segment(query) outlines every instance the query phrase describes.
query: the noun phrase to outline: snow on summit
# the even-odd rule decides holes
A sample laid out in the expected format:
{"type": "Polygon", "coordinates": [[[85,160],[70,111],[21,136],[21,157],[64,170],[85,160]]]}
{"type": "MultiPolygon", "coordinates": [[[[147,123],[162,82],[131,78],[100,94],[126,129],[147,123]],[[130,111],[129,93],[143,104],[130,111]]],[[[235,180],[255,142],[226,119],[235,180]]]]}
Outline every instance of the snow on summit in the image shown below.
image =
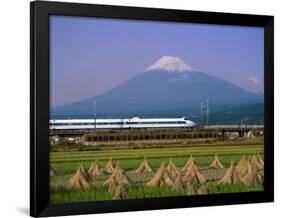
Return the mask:
{"type": "Polygon", "coordinates": [[[168,71],[171,72],[180,72],[191,71],[192,69],[192,67],[187,64],[179,58],[178,57],[168,56],[164,56],[161,58],[152,65],[151,65],[144,71],[162,70],[168,71]]]}

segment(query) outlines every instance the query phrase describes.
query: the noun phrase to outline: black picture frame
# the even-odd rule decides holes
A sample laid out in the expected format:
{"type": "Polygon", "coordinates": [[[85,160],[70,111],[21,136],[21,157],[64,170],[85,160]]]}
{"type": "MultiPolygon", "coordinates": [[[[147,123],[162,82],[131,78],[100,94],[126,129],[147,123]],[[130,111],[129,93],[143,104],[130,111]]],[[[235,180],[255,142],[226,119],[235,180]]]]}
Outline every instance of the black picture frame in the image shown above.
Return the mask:
{"type": "Polygon", "coordinates": [[[269,202],[274,201],[274,139],[274,94],[273,90],[274,66],[274,16],[269,16],[238,14],[161,9],[86,4],[38,1],[30,2],[30,69],[31,73],[30,86],[30,112],[31,116],[30,125],[30,215],[33,217],[97,213],[162,209],[205,206],[269,202]],[[248,26],[264,27],[264,93],[265,101],[264,108],[265,112],[264,151],[265,174],[264,181],[264,191],[260,192],[234,193],[199,196],[187,196],[144,199],[124,200],[54,204],[50,203],[49,196],[49,15],[79,16],[143,20],[196,23],[248,26]]]}

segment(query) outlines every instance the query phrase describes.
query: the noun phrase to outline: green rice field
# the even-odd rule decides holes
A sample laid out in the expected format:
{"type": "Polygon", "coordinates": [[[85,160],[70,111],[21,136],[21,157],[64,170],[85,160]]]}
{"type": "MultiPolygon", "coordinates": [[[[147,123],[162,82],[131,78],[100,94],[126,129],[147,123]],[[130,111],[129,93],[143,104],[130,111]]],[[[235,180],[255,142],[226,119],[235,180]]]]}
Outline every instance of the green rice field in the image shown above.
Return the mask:
{"type": "Polygon", "coordinates": [[[170,158],[179,169],[183,166],[191,155],[192,155],[197,165],[207,179],[207,184],[210,194],[218,193],[235,192],[262,191],[264,187],[261,185],[253,187],[247,187],[241,184],[231,185],[218,185],[217,180],[223,176],[226,170],[216,171],[209,171],[205,169],[213,160],[216,153],[220,160],[225,167],[228,168],[232,159],[236,164],[245,153],[246,158],[254,154],[258,154],[263,158],[263,145],[258,143],[245,145],[233,144],[227,144],[194,145],[181,147],[165,146],[157,148],[141,148],[135,149],[131,148],[125,149],[101,149],[97,150],[93,149],[56,151],[50,153],[50,164],[57,174],[51,177],[50,185],[51,189],[51,201],[57,203],[64,202],[111,200],[115,194],[107,191],[107,188],[103,186],[103,182],[111,175],[104,175],[96,177],[94,181],[88,189],[80,189],[70,190],[66,188],[68,182],[82,162],[87,170],[95,160],[98,160],[102,168],[111,159],[121,167],[132,181],[128,188],[128,199],[186,195],[186,189],[175,191],[170,188],[165,186],[159,187],[146,187],[144,184],[154,176],[155,172],[148,173],[138,174],[135,171],[143,161],[145,156],[152,168],[156,171],[159,167],[161,163],[168,165],[170,158]]]}

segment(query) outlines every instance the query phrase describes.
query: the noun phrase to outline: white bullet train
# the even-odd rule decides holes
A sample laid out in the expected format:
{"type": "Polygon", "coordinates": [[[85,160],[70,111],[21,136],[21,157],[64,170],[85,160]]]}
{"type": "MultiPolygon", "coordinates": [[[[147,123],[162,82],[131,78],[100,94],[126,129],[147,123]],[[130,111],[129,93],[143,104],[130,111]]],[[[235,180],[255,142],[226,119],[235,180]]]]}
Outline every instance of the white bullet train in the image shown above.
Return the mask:
{"type": "Polygon", "coordinates": [[[105,129],[114,129],[147,128],[192,128],[196,126],[195,123],[183,117],[184,118],[144,118],[134,117],[127,119],[51,119],[49,122],[49,129],[54,130],[70,130],[105,129]]]}

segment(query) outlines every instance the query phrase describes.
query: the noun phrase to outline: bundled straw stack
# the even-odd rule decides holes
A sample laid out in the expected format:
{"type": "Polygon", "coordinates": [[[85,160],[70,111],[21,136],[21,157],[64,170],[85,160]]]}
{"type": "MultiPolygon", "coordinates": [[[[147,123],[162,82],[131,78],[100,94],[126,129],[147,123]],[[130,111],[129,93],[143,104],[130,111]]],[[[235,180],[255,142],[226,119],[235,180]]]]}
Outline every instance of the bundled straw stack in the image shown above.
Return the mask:
{"type": "Polygon", "coordinates": [[[114,198],[112,199],[117,200],[127,199],[127,193],[128,195],[126,188],[124,186],[120,185],[116,188],[114,198]]]}
{"type": "Polygon", "coordinates": [[[197,189],[195,188],[193,184],[189,184],[188,182],[187,187],[187,193],[185,194],[190,195],[205,195],[209,194],[209,190],[207,186],[205,185],[202,186],[197,189]]]}
{"type": "Polygon", "coordinates": [[[172,186],[172,190],[174,191],[178,191],[183,190],[184,186],[184,183],[182,179],[181,175],[178,175],[175,179],[172,186]]]}
{"type": "Polygon", "coordinates": [[[150,181],[146,183],[146,186],[151,187],[156,187],[165,185],[170,186],[174,185],[173,184],[173,182],[169,176],[169,175],[163,163],[162,163],[152,179],[150,181]]]}
{"type": "Polygon", "coordinates": [[[172,180],[174,180],[178,177],[180,176],[180,172],[173,162],[172,161],[170,158],[169,163],[166,169],[169,176],[172,180]]]}
{"type": "Polygon", "coordinates": [[[75,174],[69,181],[67,186],[70,190],[71,189],[88,188],[89,187],[91,182],[93,182],[93,180],[86,170],[83,163],[81,163],[81,164],[77,170],[75,174]]]}
{"type": "Polygon", "coordinates": [[[108,191],[111,192],[115,192],[114,200],[115,199],[126,199],[127,193],[127,191],[126,190],[131,181],[130,180],[123,170],[121,169],[119,165],[117,165],[114,170],[111,176],[105,181],[103,185],[108,187],[108,191]]]}
{"type": "Polygon", "coordinates": [[[264,163],[262,159],[261,160],[260,156],[258,157],[254,154],[251,159],[250,162],[253,169],[259,171],[257,170],[262,170],[264,167],[264,163]]]}
{"type": "Polygon", "coordinates": [[[247,172],[247,164],[248,160],[246,158],[244,154],[241,159],[239,161],[235,168],[235,170],[240,174],[238,175],[244,176],[247,172]]]}
{"type": "Polygon", "coordinates": [[[96,178],[94,177],[100,176],[104,174],[103,170],[101,169],[98,161],[96,160],[95,160],[90,167],[88,171],[88,173],[91,177],[96,178]]]}
{"type": "Polygon", "coordinates": [[[163,186],[163,185],[170,186],[174,191],[178,191],[182,190],[185,186],[185,184],[191,184],[202,183],[206,182],[206,180],[204,176],[200,173],[194,161],[192,156],[191,156],[183,168],[184,170],[186,167],[186,170],[181,172],[178,169],[171,159],[170,160],[168,165],[166,169],[163,163],[162,163],[152,179],[147,183],[146,182],[146,186],[152,187],[156,187],[163,186]]]}
{"type": "Polygon", "coordinates": [[[264,166],[264,162],[260,155],[258,153],[256,156],[257,160],[261,166],[263,170],[264,166]]]}
{"type": "Polygon", "coordinates": [[[235,167],[233,161],[231,161],[231,165],[227,171],[226,172],[224,176],[218,183],[221,184],[235,184],[240,183],[245,185],[246,186],[256,186],[261,183],[262,183],[262,177],[259,172],[258,169],[257,162],[256,157],[252,157],[251,161],[247,160],[246,161],[245,154],[240,160],[236,166],[235,167]]]}
{"type": "Polygon", "coordinates": [[[186,171],[191,164],[195,164],[195,162],[192,155],[190,155],[190,157],[183,167],[182,167],[181,171],[183,172],[187,172],[186,171]]]}
{"type": "Polygon", "coordinates": [[[213,161],[209,166],[208,168],[213,169],[221,169],[225,168],[219,159],[216,153],[215,156],[215,157],[213,161]]]}
{"type": "Polygon", "coordinates": [[[148,173],[153,172],[152,168],[148,162],[146,158],[144,158],[144,160],[135,172],[138,173],[148,173]]]}
{"type": "Polygon", "coordinates": [[[247,163],[247,173],[243,176],[240,177],[240,179],[245,186],[258,186],[262,181],[262,177],[259,173],[257,169],[254,169],[249,161],[247,163]]]}
{"type": "Polygon", "coordinates": [[[206,181],[205,177],[200,173],[195,163],[193,162],[191,162],[188,167],[184,173],[184,175],[182,179],[184,183],[185,182],[194,184],[197,183],[205,183],[206,181]]]}
{"type": "Polygon", "coordinates": [[[221,180],[219,180],[218,184],[235,184],[240,182],[240,180],[238,172],[235,166],[234,165],[233,159],[232,161],[231,159],[231,164],[229,168],[227,170],[225,174],[221,180]]]}
{"type": "Polygon", "coordinates": [[[187,186],[187,193],[185,194],[190,195],[197,195],[197,190],[195,189],[193,184],[188,183],[187,186]]]}
{"type": "Polygon", "coordinates": [[[110,159],[103,170],[105,170],[103,171],[109,174],[113,173],[114,171],[115,165],[112,160],[113,159],[110,159]]]}
{"type": "Polygon", "coordinates": [[[205,195],[209,194],[209,190],[207,186],[203,185],[205,186],[200,186],[202,187],[198,188],[197,193],[199,195],[205,195]]]}

